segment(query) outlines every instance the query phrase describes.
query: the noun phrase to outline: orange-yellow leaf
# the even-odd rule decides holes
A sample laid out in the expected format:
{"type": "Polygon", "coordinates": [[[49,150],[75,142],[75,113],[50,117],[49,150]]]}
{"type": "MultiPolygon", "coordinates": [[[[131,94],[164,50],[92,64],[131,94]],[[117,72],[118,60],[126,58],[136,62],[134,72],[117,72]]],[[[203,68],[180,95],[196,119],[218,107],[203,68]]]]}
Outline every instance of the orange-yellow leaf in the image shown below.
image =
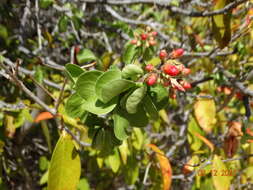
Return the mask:
{"type": "Polygon", "coordinates": [[[50,112],[40,112],[42,113],[38,114],[34,121],[35,123],[39,123],[41,121],[51,119],[54,117],[50,112]]]}
{"type": "Polygon", "coordinates": [[[194,132],[194,135],[204,142],[211,150],[213,152],[214,151],[214,147],[213,143],[212,143],[206,138],[198,133],[194,132]]]}
{"type": "Polygon", "coordinates": [[[172,176],[172,169],[170,163],[168,159],[164,153],[164,152],[160,150],[157,146],[153,144],[149,144],[148,147],[149,147],[156,153],[156,157],[159,163],[161,170],[163,178],[163,190],[169,190],[171,186],[172,176]]]}
{"type": "Polygon", "coordinates": [[[251,136],[253,136],[253,131],[250,130],[250,128],[247,128],[246,131],[247,134],[251,136]]]}

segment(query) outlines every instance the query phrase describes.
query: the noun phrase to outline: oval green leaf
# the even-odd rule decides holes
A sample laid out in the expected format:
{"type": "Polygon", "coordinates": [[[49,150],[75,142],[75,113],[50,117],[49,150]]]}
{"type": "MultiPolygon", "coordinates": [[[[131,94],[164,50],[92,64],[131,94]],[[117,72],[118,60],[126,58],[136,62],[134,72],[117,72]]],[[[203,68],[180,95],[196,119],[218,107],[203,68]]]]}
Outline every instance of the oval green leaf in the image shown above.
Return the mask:
{"type": "Polygon", "coordinates": [[[156,120],[159,119],[159,115],[157,109],[149,96],[150,95],[146,95],[143,100],[144,108],[152,120],[156,120]]]}
{"type": "Polygon", "coordinates": [[[88,100],[90,101],[85,101],[82,105],[83,108],[87,111],[97,115],[101,115],[106,114],[110,112],[116,107],[117,103],[118,97],[113,98],[112,100],[107,103],[104,103],[99,100],[95,95],[94,98],[90,99],[88,100]]]}
{"type": "Polygon", "coordinates": [[[48,180],[48,190],[76,190],[79,180],[81,172],[81,167],[80,158],[71,139],[67,134],[63,134],[58,141],[54,150],[50,164],[48,180]]]}
{"type": "Polygon", "coordinates": [[[82,64],[88,62],[93,61],[97,59],[93,52],[91,50],[87,49],[83,49],[79,51],[77,55],[77,60],[79,64],[82,64]]]}
{"type": "Polygon", "coordinates": [[[168,99],[169,101],[168,93],[167,89],[163,87],[163,86],[159,84],[159,85],[152,86],[150,89],[149,93],[153,103],[154,103],[157,109],[157,110],[161,110],[162,109],[168,105],[168,99]]]}
{"type": "Polygon", "coordinates": [[[130,79],[134,80],[138,79],[139,76],[143,75],[144,72],[143,71],[141,67],[135,64],[131,64],[127,65],[123,68],[122,73],[122,77],[126,79],[130,78],[130,79]]]}
{"type": "Polygon", "coordinates": [[[73,64],[68,64],[66,65],[65,66],[65,72],[67,76],[71,81],[75,83],[77,79],[81,74],[85,72],[85,70],[84,70],[78,66],[73,64]]]}
{"type": "Polygon", "coordinates": [[[119,80],[115,80],[110,83],[106,85],[102,88],[102,99],[105,103],[109,101],[123,92],[135,86],[135,83],[131,81],[122,79],[117,79],[119,80]]]}
{"type": "Polygon", "coordinates": [[[142,87],[138,88],[134,91],[133,92],[127,99],[126,104],[126,109],[128,113],[133,114],[137,112],[137,108],[139,104],[142,100],[146,94],[147,88],[144,84],[142,87]]]}
{"type": "Polygon", "coordinates": [[[65,105],[65,109],[67,114],[71,117],[76,118],[76,117],[80,117],[84,114],[85,110],[85,105],[84,107],[85,101],[84,99],[80,97],[78,93],[75,93],[71,95],[68,99],[65,105]]]}
{"type": "Polygon", "coordinates": [[[129,123],[127,119],[123,117],[121,113],[120,113],[118,109],[114,112],[113,117],[114,125],[113,129],[114,127],[114,133],[117,139],[118,138],[120,140],[125,140],[128,136],[126,129],[129,127],[129,123]]]}
{"type": "Polygon", "coordinates": [[[102,94],[102,89],[104,86],[109,84],[109,86],[112,81],[122,78],[121,77],[121,72],[116,70],[112,70],[108,71],[102,74],[97,80],[95,86],[95,91],[98,98],[102,101],[103,101],[102,94]]]}
{"type": "Polygon", "coordinates": [[[97,71],[93,70],[95,71],[89,71],[84,73],[80,76],[78,78],[76,84],[76,90],[79,95],[87,101],[89,101],[89,99],[94,99],[94,96],[96,96],[95,91],[95,85],[96,81],[101,74],[102,76],[102,72],[101,71],[97,71]]]}
{"type": "Polygon", "coordinates": [[[123,54],[122,61],[126,64],[131,64],[137,51],[136,48],[136,46],[131,44],[128,44],[125,49],[123,54]]]}

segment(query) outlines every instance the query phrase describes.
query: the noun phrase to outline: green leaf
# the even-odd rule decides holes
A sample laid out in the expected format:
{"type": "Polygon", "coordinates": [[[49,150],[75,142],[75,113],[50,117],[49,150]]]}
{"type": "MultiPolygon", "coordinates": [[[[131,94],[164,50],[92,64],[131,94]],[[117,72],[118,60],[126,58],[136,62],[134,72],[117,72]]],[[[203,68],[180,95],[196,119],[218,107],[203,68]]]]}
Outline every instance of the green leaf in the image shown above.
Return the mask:
{"type": "MultiPolygon", "coordinates": [[[[222,14],[216,15],[212,17],[212,27],[214,35],[215,38],[218,43],[220,48],[225,48],[223,47],[227,46],[231,39],[231,21],[232,9],[225,14],[222,14]]],[[[231,0],[217,0],[214,7],[214,11],[217,10],[224,8],[225,6],[231,2],[231,0]]]]}
{"type": "Polygon", "coordinates": [[[45,121],[41,121],[41,126],[43,134],[45,137],[46,143],[47,141],[48,148],[50,153],[52,153],[52,149],[51,138],[51,134],[49,130],[47,124],[49,124],[45,121]]]}
{"type": "Polygon", "coordinates": [[[8,35],[8,31],[6,27],[4,25],[0,24],[0,38],[1,38],[6,41],[7,41],[8,35]]]}
{"type": "Polygon", "coordinates": [[[90,186],[87,179],[86,178],[82,178],[82,180],[81,178],[77,187],[77,190],[90,190],[90,186]]]}
{"type": "Polygon", "coordinates": [[[125,49],[122,57],[122,61],[126,64],[131,64],[137,51],[136,50],[136,46],[132,44],[128,44],[125,49]]]}
{"type": "Polygon", "coordinates": [[[160,64],[161,64],[161,59],[159,57],[155,57],[153,58],[146,63],[149,64],[156,66],[160,64]]]}
{"type": "Polygon", "coordinates": [[[54,0],[40,0],[39,3],[40,7],[45,9],[49,7],[50,5],[54,3],[54,0]]]}
{"type": "Polygon", "coordinates": [[[146,94],[147,88],[144,84],[142,87],[138,88],[134,91],[133,92],[127,99],[126,102],[126,109],[128,113],[133,114],[137,112],[137,108],[139,104],[142,100],[146,94]]]}
{"type": "Polygon", "coordinates": [[[198,125],[196,121],[193,117],[191,117],[189,122],[187,130],[188,130],[187,133],[187,138],[191,148],[194,151],[198,151],[202,145],[203,143],[203,141],[195,136],[195,133],[197,133],[203,136],[204,136],[204,133],[203,132],[198,125]]]}
{"type": "Polygon", "coordinates": [[[59,32],[66,32],[67,30],[68,22],[69,18],[65,15],[61,17],[60,17],[58,25],[59,27],[59,32]]]}
{"type": "Polygon", "coordinates": [[[115,173],[119,170],[121,163],[121,159],[118,151],[115,147],[114,149],[113,154],[109,155],[108,158],[108,162],[113,172],[115,173]]]}
{"type": "Polygon", "coordinates": [[[42,176],[40,179],[39,184],[42,185],[46,184],[48,180],[48,172],[49,174],[48,169],[42,176]]]}
{"type": "Polygon", "coordinates": [[[111,82],[118,79],[121,79],[121,72],[116,70],[110,70],[104,73],[100,76],[98,78],[95,85],[95,91],[97,96],[101,101],[106,102],[103,100],[102,93],[102,89],[104,86],[109,84],[109,86],[111,82]]]}
{"type": "Polygon", "coordinates": [[[149,96],[150,95],[146,95],[143,100],[144,108],[148,114],[151,118],[151,119],[155,120],[159,119],[159,115],[157,109],[149,96]]]}
{"type": "Polygon", "coordinates": [[[120,109],[119,114],[127,120],[128,120],[129,123],[131,127],[144,127],[148,124],[148,120],[149,121],[145,111],[142,105],[139,105],[137,108],[137,112],[133,114],[129,114],[128,112],[123,109],[120,109]]]}
{"type": "Polygon", "coordinates": [[[85,110],[85,101],[84,99],[80,97],[78,93],[75,93],[71,95],[68,99],[65,106],[66,113],[71,117],[75,118],[80,117],[84,114],[85,110]]]}
{"type": "Polygon", "coordinates": [[[113,53],[111,52],[106,52],[102,55],[101,60],[102,70],[105,71],[108,69],[112,61],[112,59],[113,53]]]}
{"type": "Polygon", "coordinates": [[[115,108],[117,101],[117,97],[116,97],[112,99],[107,103],[104,103],[100,101],[96,95],[95,91],[95,87],[96,81],[101,74],[102,76],[102,72],[98,71],[89,71],[84,73],[78,78],[78,79],[76,83],[76,90],[77,92],[85,101],[82,102],[82,108],[83,108],[89,112],[99,115],[104,114],[106,114],[110,112],[115,108]]]}
{"type": "Polygon", "coordinates": [[[89,99],[94,99],[94,95],[96,98],[95,88],[96,80],[97,80],[99,76],[103,74],[101,71],[97,71],[93,70],[94,71],[89,71],[84,73],[77,79],[76,86],[77,93],[83,98],[87,101],[91,100],[89,99]]]}
{"type": "Polygon", "coordinates": [[[123,140],[127,138],[128,136],[126,129],[129,128],[129,124],[128,120],[124,117],[122,115],[119,111],[119,108],[115,110],[113,115],[114,127],[113,125],[114,129],[114,133],[117,139],[118,138],[119,140],[123,140]]]}
{"type": "Polygon", "coordinates": [[[72,81],[75,82],[80,75],[86,71],[77,65],[73,64],[68,63],[70,64],[66,64],[65,67],[67,74],[72,81]]]}
{"type": "Polygon", "coordinates": [[[133,128],[133,131],[131,139],[132,139],[132,144],[135,149],[140,150],[141,150],[144,144],[145,138],[144,134],[140,128],[133,128]]]}
{"type": "Polygon", "coordinates": [[[150,89],[149,94],[151,98],[153,103],[154,103],[157,109],[157,110],[161,110],[162,109],[168,105],[168,93],[167,89],[162,86],[163,85],[157,84],[159,85],[152,86],[150,89]]]}
{"type": "Polygon", "coordinates": [[[132,80],[136,80],[144,73],[141,67],[135,64],[131,64],[127,65],[123,68],[122,73],[122,77],[126,79],[130,78],[132,80]]]}
{"type": "Polygon", "coordinates": [[[108,155],[112,153],[115,146],[117,146],[121,144],[121,140],[120,142],[114,135],[113,131],[108,128],[107,129],[103,128],[99,128],[99,130],[98,128],[94,137],[93,136],[92,147],[97,149],[100,150],[100,155],[103,156],[108,155]]]}
{"type": "Polygon", "coordinates": [[[43,171],[47,169],[48,167],[48,161],[46,157],[45,156],[41,156],[39,159],[39,167],[41,171],[43,171]]]}
{"type": "Polygon", "coordinates": [[[40,65],[39,65],[35,67],[35,71],[34,78],[38,83],[42,84],[44,76],[43,71],[40,65]]]}
{"type": "Polygon", "coordinates": [[[134,183],[138,180],[139,172],[139,163],[138,165],[139,161],[135,158],[135,155],[131,155],[127,161],[126,167],[125,167],[123,171],[124,171],[124,175],[126,183],[130,185],[136,184],[134,183]]]}
{"type": "Polygon", "coordinates": [[[82,64],[88,62],[93,61],[97,59],[96,57],[91,50],[87,49],[83,49],[79,51],[77,55],[77,59],[78,63],[82,64]]]}
{"type": "Polygon", "coordinates": [[[98,99],[95,95],[93,98],[88,100],[89,101],[84,101],[83,106],[83,108],[87,111],[97,115],[101,115],[106,114],[110,112],[116,107],[117,103],[118,97],[113,98],[112,100],[107,103],[104,103],[99,100],[98,99]]]}
{"type": "Polygon", "coordinates": [[[105,137],[105,129],[103,128],[99,128],[95,133],[92,140],[92,147],[99,150],[102,150],[106,142],[105,137]]]}
{"type": "Polygon", "coordinates": [[[59,139],[54,150],[50,164],[48,180],[48,190],[76,190],[79,180],[81,172],[81,164],[79,155],[76,150],[74,144],[71,139],[71,137],[66,134],[63,134],[59,139]]]}
{"type": "Polygon", "coordinates": [[[107,102],[111,100],[113,98],[117,96],[123,92],[135,86],[135,83],[131,81],[122,79],[117,79],[119,80],[115,80],[108,84],[104,86],[103,85],[102,92],[102,96],[103,102],[107,102]]]}
{"type": "Polygon", "coordinates": [[[212,174],[213,183],[214,185],[216,190],[228,190],[230,189],[231,177],[232,176],[226,176],[221,174],[225,171],[229,171],[228,170],[225,165],[221,160],[219,156],[215,155],[214,156],[212,167],[213,175],[212,174]]]}

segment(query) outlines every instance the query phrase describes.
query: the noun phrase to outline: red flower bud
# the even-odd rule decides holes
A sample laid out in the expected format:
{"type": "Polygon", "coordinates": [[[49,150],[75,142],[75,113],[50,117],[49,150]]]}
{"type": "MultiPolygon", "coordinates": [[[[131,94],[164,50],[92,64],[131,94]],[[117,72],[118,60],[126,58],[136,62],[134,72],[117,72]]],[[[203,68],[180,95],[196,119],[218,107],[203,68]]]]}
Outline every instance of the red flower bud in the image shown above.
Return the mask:
{"type": "Polygon", "coordinates": [[[192,87],[190,83],[186,81],[182,81],[181,83],[183,88],[186,90],[189,89],[193,88],[192,87]]]}
{"type": "Polygon", "coordinates": [[[177,95],[176,96],[176,92],[172,92],[170,95],[171,100],[172,99],[176,99],[177,95]]]}
{"type": "Polygon", "coordinates": [[[158,32],[156,31],[154,31],[150,34],[155,37],[156,36],[158,35],[158,32]]]}
{"type": "Polygon", "coordinates": [[[168,81],[164,81],[163,84],[164,87],[168,87],[170,84],[170,82],[168,81]]]}
{"type": "Polygon", "coordinates": [[[183,75],[189,75],[191,73],[191,69],[188,68],[184,68],[182,71],[183,75]]]}
{"type": "Polygon", "coordinates": [[[166,51],[167,50],[161,50],[159,54],[160,59],[162,59],[162,60],[166,58],[168,55],[166,51]]]}
{"type": "Polygon", "coordinates": [[[135,39],[133,39],[133,41],[132,39],[130,43],[134,45],[136,45],[138,41],[135,39]]]}
{"type": "Polygon", "coordinates": [[[163,67],[163,72],[171,76],[177,76],[179,73],[180,72],[178,68],[174,65],[169,64],[165,64],[163,67]]]}
{"type": "Polygon", "coordinates": [[[149,44],[150,46],[154,46],[158,43],[154,40],[149,40],[149,44]]]}
{"type": "Polygon", "coordinates": [[[154,67],[152,64],[149,64],[145,66],[145,70],[149,72],[153,71],[154,67]]]}
{"type": "Polygon", "coordinates": [[[149,86],[151,86],[155,84],[156,84],[157,80],[157,75],[155,74],[151,74],[147,77],[146,82],[146,84],[149,86]]]}
{"type": "Polygon", "coordinates": [[[141,34],[141,39],[144,40],[146,40],[148,37],[148,35],[144,33],[141,34]]]}
{"type": "Polygon", "coordinates": [[[184,49],[180,48],[178,49],[177,49],[173,51],[172,52],[172,56],[171,54],[172,58],[177,58],[181,57],[184,53],[184,49]]]}
{"type": "Polygon", "coordinates": [[[240,100],[244,99],[243,98],[243,94],[240,92],[236,92],[236,94],[235,94],[237,99],[240,100]]]}

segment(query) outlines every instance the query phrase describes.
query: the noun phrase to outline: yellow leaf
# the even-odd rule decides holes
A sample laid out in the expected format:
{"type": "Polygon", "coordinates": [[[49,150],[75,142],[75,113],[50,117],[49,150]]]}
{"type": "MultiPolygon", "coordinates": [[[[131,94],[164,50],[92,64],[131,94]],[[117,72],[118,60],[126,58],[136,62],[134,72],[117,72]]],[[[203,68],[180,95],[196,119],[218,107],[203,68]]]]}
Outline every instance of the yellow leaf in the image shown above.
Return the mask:
{"type": "MultiPolygon", "coordinates": [[[[219,45],[220,48],[223,48],[228,45],[229,42],[231,38],[231,26],[230,26],[232,10],[231,10],[226,13],[227,14],[222,14],[216,15],[212,17],[212,25],[214,36],[219,45]]],[[[231,2],[231,0],[216,0],[215,3],[214,10],[218,10],[224,8],[227,4],[231,2]]]]}
{"type": "Polygon", "coordinates": [[[13,138],[14,136],[16,131],[16,127],[14,125],[14,117],[10,115],[6,115],[5,118],[4,122],[5,130],[5,135],[10,138],[13,138]]]}
{"type": "Polygon", "coordinates": [[[120,146],[118,147],[119,151],[123,164],[127,164],[127,158],[130,153],[129,150],[127,140],[124,140],[120,146]]]}
{"type": "Polygon", "coordinates": [[[70,136],[64,132],[60,137],[55,147],[50,163],[48,178],[48,190],[76,190],[77,185],[79,181],[81,173],[81,164],[80,157],[78,153],[70,136]]]}
{"type": "Polygon", "coordinates": [[[212,169],[212,177],[213,183],[216,189],[217,190],[229,190],[230,188],[231,176],[221,175],[227,172],[225,171],[229,171],[228,170],[225,165],[219,157],[220,156],[215,155],[213,160],[212,169]]]}
{"type": "MultiPolygon", "coordinates": [[[[205,132],[210,133],[212,130],[216,122],[216,117],[215,119],[216,114],[215,101],[211,99],[199,99],[195,102],[194,107],[194,111],[196,119],[200,126],[205,132]]],[[[200,94],[203,95],[205,94],[200,94]]]]}
{"type": "Polygon", "coordinates": [[[149,144],[148,147],[149,147],[156,153],[156,157],[159,163],[161,170],[163,178],[163,190],[169,190],[171,186],[172,176],[172,169],[169,161],[165,154],[155,145],[153,144],[149,144]]]}

